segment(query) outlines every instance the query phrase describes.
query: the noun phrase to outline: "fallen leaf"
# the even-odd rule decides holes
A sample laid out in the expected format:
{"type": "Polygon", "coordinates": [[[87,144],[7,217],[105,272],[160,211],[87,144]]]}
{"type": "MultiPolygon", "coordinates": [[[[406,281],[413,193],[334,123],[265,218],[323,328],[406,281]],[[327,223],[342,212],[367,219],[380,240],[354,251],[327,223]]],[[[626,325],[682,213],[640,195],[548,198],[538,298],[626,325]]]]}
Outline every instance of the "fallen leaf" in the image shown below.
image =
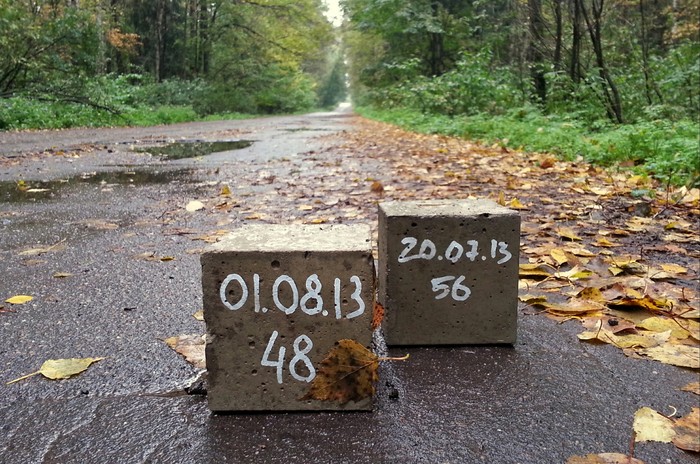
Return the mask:
{"type": "Polygon", "coordinates": [[[374,181],[371,185],[370,187],[370,191],[374,193],[381,194],[384,192],[384,187],[382,183],[378,181],[374,181]]]}
{"type": "Polygon", "coordinates": [[[672,420],[662,415],[649,407],[643,407],[636,412],[634,418],[633,427],[635,434],[635,442],[652,441],[670,443],[675,436],[674,424],[672,420]]]}
{"type": "Polygon", "coordinates": [[[16,295],[5,300],[5,302],[10,304],[19,305],[24,304],[34,299],[32,298],[34,297],[27,295],[16,295]]]}
{"type": "Polygon", "coordinates": [[[689,331],[682,327],[674,319],[656,316],[648,318],[637,324],[638,327],[651,331],[658,332],[662,332],[670,330],[672,336],[678,339],[687,339],[690,335],[689,331]]]}
{"type": "Polygon", "coordinates": [[[55,272],[52,277],[57,278],[65,278],[72,277],[73,275],[72,273],[60,272],[55,272]]]}
{"type": "Polygon", "coordinates": [[[371,329],[374,330],[378,328],[381,324],[384,318],[385,312],[384,307],[380,303],[376,302],[374,304],[372,318],[371,329]]]}
{"type": "Polygon", "coordinates": [[[572,241],[581,241],[582,239],[583,238],[579,237],[573,229],[564,227],[557,229],[557,232],[560,238],[566,239],[572,241]]]}
{"type": "Polygon", "coordinates": [[[700,408],[694,407],[689,414],[675,421],[675,427],[676,435],[673,440],[674,445],[681,449],[696,452],[700,452],[700,408]]]}
{"type": "Polygon", "coordinates": [[[196,200],[192,200],[185,207],[186,211],[190,212],[194,212],[199,211],[205,208],[205,205],[200,201],[196,200]]]}
{"type": "Polygon", "coordinates": [[[54,380],[59,379],[65,379],[78,374],[84,371],[92,364],[106,358],[100,357],[98,358],[76,358],[64,359],[48,360],[44,362],[39,370],[33,373],[15,379],[7,383],[7,385],[20,381],[35,375],[40,374],[47,378],[54,380]]]}
{"type": "Polygon", "coordinates": [[[228,185],[224,185],[221,189],[219,194],[221,195],[219,196],[230,196],[232,193],[230,188],[228,185]]]}
{"type": "Polygon", "coordinates": [[[644,464],[644,462],[636,458],[630,457],[630,456],[618,453],[602,453],[598,454],[590,454],[583,456],[573,456],[566,461],[566,464],[644,464]]]}
{"type": "Polygon", "coordinates": [[[668,364],[682,367],[686,367],[696,369],[700,369],[700,346],[694,346],[675,344],[663,344],[665,345],[645,348],[635,350],[637,354],[668,364]]]}
{"type": "Polygon", "coordinates": [[[375,384],[378,379],[378,365],[379,359],[376,355],[359,343],[350,339],[341,339],[321,362],[316,374],[306,394],[300,400],[309,400],[330,401],[344,404],[350,401],[359,401],[373,396],[375,392],[375,384]]]}
{"type": "Polygon", "coordinates": [[[193,365],[195,368],[202,369],[206,369],[205,352],[206,340],[205,335],[180,335],[167,338],[163,340],[168,346],[186,359],[186,361],[193,365]]]}
{"type": "Polygon", "coordinates": [[[691,392],[697,394],[695,395],[700,395],[700,382],[693,382],[681,388],[682,391],[691,392]]]}
{"type": "Polygon", "coordinates": [[[199,321],[204,321],[204,311],[202,310],[196,311],[193,315],[194,318],[199,321]]]}

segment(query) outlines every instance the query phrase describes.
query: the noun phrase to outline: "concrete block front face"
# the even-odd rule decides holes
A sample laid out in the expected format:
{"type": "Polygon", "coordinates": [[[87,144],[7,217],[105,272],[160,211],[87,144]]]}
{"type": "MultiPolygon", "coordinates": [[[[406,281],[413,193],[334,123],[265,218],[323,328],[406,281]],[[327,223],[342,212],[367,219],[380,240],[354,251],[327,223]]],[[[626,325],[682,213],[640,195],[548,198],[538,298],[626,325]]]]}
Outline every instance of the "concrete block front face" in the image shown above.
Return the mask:
{"type": "Polygon", "coordinates": [[[201,256],[204,313],[208,334],[206,350],[209,407],[214,411],[367,410],[372,408],[372,398],[344,404],[299,399],[305,395],[320,363],[338,340],[349,338],[369,348],[371,341],[371,323],[375,286],[370,230],[369,226],[300,226],[254,225],[235,230],[201,256]]]}
{"type": "Polygon", "coordinates": [[[383,326],[387,345],[489,344],[514,344],[516,337],[520,220],[518,213],[487,200],[435,200],[429,201],[386,202],[379,205],[379,265],[378,298],[386,312],[383,326]]]}

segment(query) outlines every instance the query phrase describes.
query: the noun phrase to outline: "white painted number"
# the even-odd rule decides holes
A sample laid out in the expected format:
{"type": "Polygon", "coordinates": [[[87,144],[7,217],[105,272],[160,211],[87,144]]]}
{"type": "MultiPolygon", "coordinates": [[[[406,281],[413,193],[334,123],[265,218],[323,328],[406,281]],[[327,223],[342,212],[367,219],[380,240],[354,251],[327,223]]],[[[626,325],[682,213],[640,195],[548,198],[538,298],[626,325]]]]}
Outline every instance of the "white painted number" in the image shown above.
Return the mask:
{"type": "Polygon", "coordinates": [[[290,315],[296,310],[299,302],[299,293],[296,284],[292,278],[286,275],[281,275],[276,279],[272,289],[273,295],[273,300],[277,308],[284,312],[285,314],[290,315]],[[283,282],[287,282],[292,292],[292,301],[290,305],[286,306],[280,301],[279,292],[279,287],[283,282]]]}
{"type": "MultiPolygon", "coordinates": [[[[289,364],[289,371],[291,376],[297,381],[310,382],[316,377],[316,370],[307,355],[313,348],[313,344],[310,338],[305,335],[299,335],[293,343],[294,355],[289,364]],[[308,371],[308,375],[304,376],[297,373],[297,366],[299,362],[303,363],[308,371]],[[301,346],[302,342],[306,345],[302,350],[301,346]]],[[[280,345],[278,352],[277,359],[273,361],[269,357],[279,335],[278,331],[273,331],[262,357],[261,361],[261,365],[267,367],[272,367],[276,369],[277,383],[283,384],[283,371],[286,354],[286,347],[280,345]]]]}
{"type": "MultiPolygon", "coordinates": [[[[405,263],[417,259],[432,260],[437,254],[437,247],[430,239],[424,239],[421,243],[417,253],[410,254],[418,244],[418,240],[414,237],[405,237],[401,240],[401,244],[405,246],[399,255],[397,261],[400,263],[405,263]]],[[[456,241],[452,241],[445,250],[444,254],[437,256],[438,261],[445,259],[453,263],[457,263],[463,256],[473,262],[480,258],[484,261],[488,259],[488,254],[479,255],[479,242],[476,240],[468,240],[466,243],[467,247],[466,252],[464,246],[456,241]]],[[[513,257],[506,242],[491,240],[491,244],[490,255],[491,259],[497,259],[499,255],[501,256],[496,263],[503,264],[509,261],[513,257]]]]}
{"type": "Polygon", "coordinates": [[[315,378],[316,374],[315,368],[308,357],[306,356],[313,347],[313,344],[310,338],[305,335],[301,335],[295,339],[293,346],[295,355],[291,360],[289,366],[289,370],[291,375],[294,379],[299,381],[310,382],[315,378]],[[302,376],[297,373],[296,366],[300,361],[303,362],[309,372],[308,376],[302,376]],[[304,349],[300,349],[301,342],[304,342],[306,345],[304,349]]]}
{"type": "Polygon", "coordinates": [[[355,284],[355,290],[351,296],[351,299],[355,300],[358,304],[358,308],[346,316],[347,319],[352,319],[358,317],[364,313],[365,309],[365,304],[361,297],[362,283],[358,276],[352,276],[350,280],[355,284]]]}
{"type": "Polygon", "coordinates": [[[220,297],[224,305],[229,309],[234,311],[240,309],[245,303],[248,297],[248,288],[243,278],[238,274],[229,274],[224,280],[221,285],[220,290],[220,297]],[[232,281],[236,280],[241,287],[241,296],[239,300],[236,304],[232,304],[228,301],[227,288],[232,281]]]}
{"type": "Polygon", "coordinates": [[[306,288],[307,292],[301,299],[301,308],[303,312],[310,315],[314,315],[320,313],[323,309],[323,300],[320,294],[322,286],[317,274],[313,274],[306,279],[306,288]],[[310,308],[307,305],[310,300],[314,300],[316,303],[314,307],[310,308]]]}
{"type": "Polygon", "coordinates": [[[431,280],[432,288],[434,292],[438,293],[435,297],[435,299],[441,299],[445,298],[449,295],[456,301],[465,301],[470,297],[471,291],[468,286],[463,285],[466,276],[444,276],[442,277],[438,277],[431,280]],[[451,286],[446,282],[455,281],[451,286]]]}
{"type": "Polygon", "coordinates": [[[275,343],[278,336],[279,335],[277,331],[273,331],[265,350],[261,361],[261,365],[267,367],[274,367],[278,370],[276,371],[277,377],[277,381],[280,385],[283,381],[282,376],[283,372],[283,368],[286,350],[287,349],[283,346],[280,347],[278,353],[278,357],[276,361],[271,361],[269,358],[272,349],[275,343]]]}
{"type": "MultiPolygon", "coordinates": [[[[275,307],[287,315],[292,315],[299,307],[306,314],[311,316],[319,314],[326,316],[331,312],[323,308],[324,300],[321,294],[323,286],[317,274],[312,274],[305,280],[305,292],[300,296],[299,288],[293,278],[287,275],[279,275],[272,285],[272,299],[275,307]]],[[[249,297],[249,289],[243,277],[238,274],[230,274],[223,281],[219,290],[220,298],[225,307],[234,311],[244,307],[249,297]],[[240,292],[234,290],[233,282],[240,286],[240,292]],[[238,298],[235,302],[229,300],[238,298]]],[[[357,303],[357,307],[344,317],[348,319],[356,318],[365,313],[366,305],[362,297],[362,280],[357,276],[351,276],[350,281],[355,287],[349,299],[357,303]]],[[[333,300],[336,319],[343,319],[342,308],[343,301],[342,292],[343,286],[340,278],[335,278],[333,288],[333,300]]],[[[261,306],[261,279],[259,274],[253,274],[253,311],[257,313],[266,313],[269,309],[261,306]]]]}

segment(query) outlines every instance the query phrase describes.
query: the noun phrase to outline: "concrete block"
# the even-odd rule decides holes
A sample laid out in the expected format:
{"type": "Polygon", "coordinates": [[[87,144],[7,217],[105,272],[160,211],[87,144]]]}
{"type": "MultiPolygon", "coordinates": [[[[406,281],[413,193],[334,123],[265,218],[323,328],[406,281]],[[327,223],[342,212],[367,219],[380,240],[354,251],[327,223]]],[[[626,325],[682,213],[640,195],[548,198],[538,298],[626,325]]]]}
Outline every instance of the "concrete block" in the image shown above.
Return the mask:
{"type": "Polygon", "coordinates": [[[436,200],[426,201],[384,202],[379,205],[379,263],[378,300],[385,308],[386,314],[383,326],[386,340],[389,345],[496,344],[513,344],[516,340],[520,217],[516,212],[487,200],[436,200]]]}
{"type": "Polygon", "coordinates": [[[364,225],[301,226],[251,225],[233,231],[201,255],[204,313],[208,334],[206,357],[208,373],[208,404],[213,411],[369,410],[372,406],[372,399],[343,404],[300,399],[307,391],[321,361],[339,339],[350,338],[370,348],[372,314],[375,291],[375,277],[370,228],[364,225]]]}

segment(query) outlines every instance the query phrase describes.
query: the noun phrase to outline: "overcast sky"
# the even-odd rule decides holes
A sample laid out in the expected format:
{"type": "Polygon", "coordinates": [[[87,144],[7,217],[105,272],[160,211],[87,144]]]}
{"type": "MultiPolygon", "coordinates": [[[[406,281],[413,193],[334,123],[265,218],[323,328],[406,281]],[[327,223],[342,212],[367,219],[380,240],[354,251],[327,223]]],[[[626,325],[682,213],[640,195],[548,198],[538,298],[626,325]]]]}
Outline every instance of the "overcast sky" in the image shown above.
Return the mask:
{"type": "Polygon", "coordinates": [[[327,15],[334,25],[339,26],[342,22],[342,12],[339,5],[339,0],[324,0],[324,2],[328,8],[327,15]]]}

